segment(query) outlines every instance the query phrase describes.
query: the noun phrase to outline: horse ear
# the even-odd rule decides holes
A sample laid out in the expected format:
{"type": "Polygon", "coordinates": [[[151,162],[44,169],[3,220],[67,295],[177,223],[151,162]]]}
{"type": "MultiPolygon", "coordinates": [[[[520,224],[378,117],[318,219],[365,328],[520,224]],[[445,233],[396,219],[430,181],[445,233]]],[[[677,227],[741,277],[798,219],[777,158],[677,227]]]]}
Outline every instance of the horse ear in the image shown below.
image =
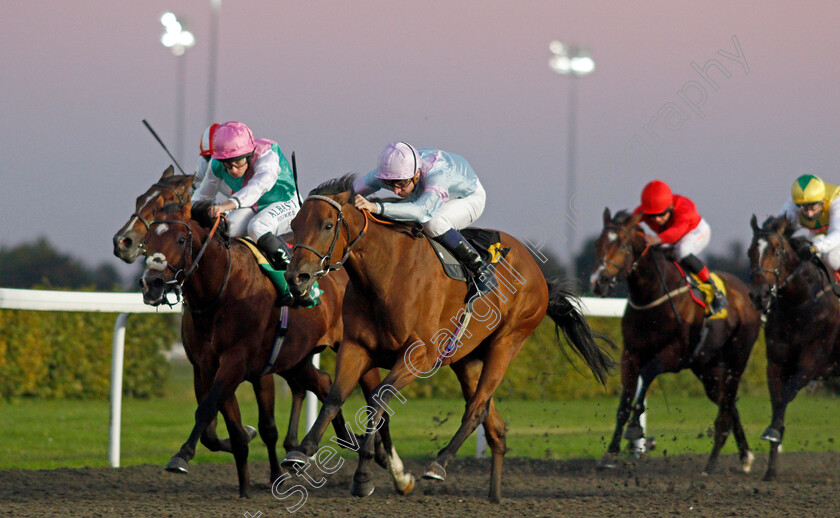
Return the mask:
{"type": "Polygon", "coordinates": [[[750,223],[752,229],[754,233],[758,233],[760,229],[759,228],[757,223],[757,219],[754,213],[751,218],[750,223]]]}
{"type": "Polygon", "coordinates": [[[786,217],[782,216],[779,220],[777,231],[779,234],[784,235],[786,234],[788,221],[786,217]]]}
{"type": "Polygon", "coordinates": [[[162,180],[167,178],[173,175],[174,173],[174,169],[172,165],[170,165],[163,173],[160,179],[162,180]]]}
{"type": "Polygon", "coordinates": [[[631,224],[629,225],[634,227],[638,225],[641,221],[643,217],[643,213],[636,213],[630,218],[629,223],[631,224]]]}
{"type": "Polygon", "coordinates": [[[195,175],[189,175],[185,178],[183,183],[183,187],[185,191],[189,191],[192,187],[194,183],[195,179],[195,175]]]}
{"type": "Polygon", "coordinates": [[[611,212],[609,208],[607,207],[606,206],[603,215],[603,222],[605,226],[606,226],[611,223],[611,212]]]}
{"type": "Polygon", "coordinates": [[[350,193],[349,191],[345,191],[336,195],[336,201],[341,205],[343,205],[350,202],[350,193]]]}

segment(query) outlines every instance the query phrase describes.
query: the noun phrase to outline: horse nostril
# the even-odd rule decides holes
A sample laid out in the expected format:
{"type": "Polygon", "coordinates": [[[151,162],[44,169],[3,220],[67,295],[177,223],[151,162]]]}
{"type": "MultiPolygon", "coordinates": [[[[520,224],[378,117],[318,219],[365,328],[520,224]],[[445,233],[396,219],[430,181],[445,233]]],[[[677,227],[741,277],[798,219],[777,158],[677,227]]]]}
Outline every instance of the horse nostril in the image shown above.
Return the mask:
{"type": "Polygon", "coordinates": [[[125,248],[129,248],[132,246],[133,242],[131,238],[126,237],[119,243],[125,248]]]}

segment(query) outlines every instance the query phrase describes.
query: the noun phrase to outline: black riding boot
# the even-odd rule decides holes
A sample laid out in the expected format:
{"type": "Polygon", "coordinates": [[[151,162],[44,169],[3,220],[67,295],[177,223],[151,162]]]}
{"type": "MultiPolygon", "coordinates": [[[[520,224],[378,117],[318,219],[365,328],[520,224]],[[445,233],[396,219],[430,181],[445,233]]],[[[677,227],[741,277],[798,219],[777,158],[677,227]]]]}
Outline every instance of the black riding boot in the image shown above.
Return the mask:
{"type": "Polygon", "coordinates": [[[263,252],[270,263],[276,270],[285,270],[290,262],[291,255],[291,251],[285,241],[279,238],[272,233],[269,232],[264,234],[258,239],[257,244],[258,248],[263,252]]]}
{"type": "Polygon", "coordinates": [[[447,233],[433,238],[452,252],[454,256],[472,272],[476,287],[481,294],[487,294],[498,286],[498,282],[491,266],[483,261],[479,254],[465,238],[456,229],[450,229],[447,233]]]}

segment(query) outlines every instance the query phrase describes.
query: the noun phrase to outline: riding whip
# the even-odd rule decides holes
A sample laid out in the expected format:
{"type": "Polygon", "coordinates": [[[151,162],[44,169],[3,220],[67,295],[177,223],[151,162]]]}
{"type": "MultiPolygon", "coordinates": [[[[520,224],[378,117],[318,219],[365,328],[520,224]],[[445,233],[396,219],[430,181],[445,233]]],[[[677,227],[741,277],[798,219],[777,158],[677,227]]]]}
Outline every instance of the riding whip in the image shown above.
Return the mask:
{"type": "Polygon", "coordinates": [[[182,174],[186,175],[186,174],[177,161],[160,138],[147,121],[144,118],[142,121],[143,123],[166,152],[181,172],[182,174]]]}

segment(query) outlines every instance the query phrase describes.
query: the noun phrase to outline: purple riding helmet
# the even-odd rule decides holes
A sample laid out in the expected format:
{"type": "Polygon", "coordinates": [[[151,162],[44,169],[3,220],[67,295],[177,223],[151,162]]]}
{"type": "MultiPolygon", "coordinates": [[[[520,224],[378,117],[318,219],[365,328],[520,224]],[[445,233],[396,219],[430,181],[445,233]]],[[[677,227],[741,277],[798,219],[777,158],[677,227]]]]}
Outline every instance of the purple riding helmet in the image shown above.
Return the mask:
{"type": "Polygon", "coordinates": [[[390,142],[378,157],[376,177],[382,180],[401,180],[412,178],[420,166],[419,154],[414,147],[404,142],[390,142]]]}

